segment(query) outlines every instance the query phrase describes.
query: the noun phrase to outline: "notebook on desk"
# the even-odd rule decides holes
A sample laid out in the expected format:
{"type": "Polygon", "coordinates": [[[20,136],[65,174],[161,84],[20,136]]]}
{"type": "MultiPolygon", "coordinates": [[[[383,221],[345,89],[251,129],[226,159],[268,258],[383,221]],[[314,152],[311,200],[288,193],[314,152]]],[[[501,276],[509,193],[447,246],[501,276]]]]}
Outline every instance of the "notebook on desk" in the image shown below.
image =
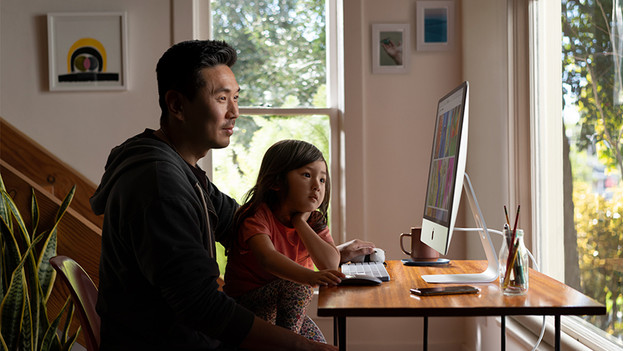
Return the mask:
{"type": "Polygon", "coordinates": [[[382,281],[389,281],[390,277],[385,267],[383,262],[360,262],[356,263],[350,263],[341,265],[341,270],[343,274],[350,275],[361,274],[373,276],[378,278],[382,281]]]}

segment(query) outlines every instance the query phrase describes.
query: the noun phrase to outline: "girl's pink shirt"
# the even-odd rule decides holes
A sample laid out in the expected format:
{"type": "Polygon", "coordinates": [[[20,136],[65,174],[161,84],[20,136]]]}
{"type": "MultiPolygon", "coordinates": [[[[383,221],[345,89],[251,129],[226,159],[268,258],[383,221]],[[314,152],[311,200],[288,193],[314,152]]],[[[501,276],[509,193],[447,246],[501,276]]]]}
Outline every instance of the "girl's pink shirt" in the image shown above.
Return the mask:
{"type": "MultiPolygon", "coordinates": [[[[276,250],[302,266],[314,270],[313,262],[307,249],[294,228],[285,227],[274,215],[266,205],[262,205],[255,215],[246,219],[239,230],[238,237],[233,249],[229,255],[226,270],[224,291],[229,295],[235,297],[262,286],[278,278],[262,268],[248,246],[247,241],[255,235],[264,234],[268,235],[276,250]]],[[[334,245],[333,240],[329,232],[329,228],[326,228],[317,234],[325,241],[334,245]]]]}

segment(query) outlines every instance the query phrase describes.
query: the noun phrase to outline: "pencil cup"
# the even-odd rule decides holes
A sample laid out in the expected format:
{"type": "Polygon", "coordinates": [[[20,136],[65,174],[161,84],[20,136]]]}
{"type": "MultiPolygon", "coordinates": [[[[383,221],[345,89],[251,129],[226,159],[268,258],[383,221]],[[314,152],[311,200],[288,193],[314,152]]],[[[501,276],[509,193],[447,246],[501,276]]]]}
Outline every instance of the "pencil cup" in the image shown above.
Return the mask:
{"type": "Polygon", "coordinates": [[[500,285],[504,295],[524,295],[528,289],[529,285],[528,264],[528,254],[523,242],[523,230],[519,229],[514,232],[509,229],[503,229],[504,238],[499,255],[499,261],[500,285]]]}

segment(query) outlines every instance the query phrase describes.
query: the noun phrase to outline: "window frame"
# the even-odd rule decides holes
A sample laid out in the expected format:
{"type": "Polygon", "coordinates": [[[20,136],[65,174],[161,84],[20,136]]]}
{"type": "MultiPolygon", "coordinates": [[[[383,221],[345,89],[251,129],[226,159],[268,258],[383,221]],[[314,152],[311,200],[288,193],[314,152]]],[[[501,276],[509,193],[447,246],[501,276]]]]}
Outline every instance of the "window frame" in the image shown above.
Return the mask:
{"type": "MultiPolygon", "coordinates": [[[[511,57],[527,55],[528,67],[521,67],[522,63],[511,59],[514,87],[528,86],[528,90],[518,89],[510,89],[510,99],[514,110],[519,110],[519,105],[528,102],[529,110],[529,127],[530,163],[529,172],[509,172],[530,177],[530,184],[522,183],[510,176],[510,184],[517,184],[511,194],[531,193],[532,241],[532,249],[540,266],[540,270],[552,277],[563,282],[565,277],[565,260],[563,244],[564,240],[563,223],[563,149],[561,67],[561,1],[519,0],[509,0],[509,9],[512,14],[511,43],[511,57]]],[[[564,316],[561,320],[563,333],[567,334],[578,343],[573,349],[581,349],[585,346],[593,349],[598,348],[606,350],[621,350],[621,347],[585,325],[583,320],[576,316],[564,316]]],[[[523,125],[521,114],[510,113],[510,133],[516,136],[516,140],[523,140],[522,132],[515,129],[523,125]]],[[[510,163],[521,164],[520,155],[528,150],[518,142],[513,142],[510,146],[510,163]]],[[[536,325],[536,320],[530,321],[525,318],[517,318],[518,322],[526,326],[536,325]]],[[[553,329],[551,324],[547,329],[553,329]]]]}

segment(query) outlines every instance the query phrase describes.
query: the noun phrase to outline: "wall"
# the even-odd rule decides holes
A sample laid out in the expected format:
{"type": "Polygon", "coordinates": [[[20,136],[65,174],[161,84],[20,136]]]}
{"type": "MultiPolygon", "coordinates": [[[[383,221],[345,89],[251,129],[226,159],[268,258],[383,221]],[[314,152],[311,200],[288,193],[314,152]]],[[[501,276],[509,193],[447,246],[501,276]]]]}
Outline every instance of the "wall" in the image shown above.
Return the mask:
{"type": "MultiPolygon", "coordinates": [[[[437,100],[465,79],[470,82],[470,120],[467,168],[486,222],[490,228],[499,228],[504,220],[502,206],[508,202],[507,146],[508,120],[508,23],[507,2],[487,0],[456,1],[456,45],[451,51],[433,52],[416,52],[413,39],[409,73],[404,75],[371,74],[371,27],[373,23],[410,23],[415,40],[415,1],[401,0],[388,1],[345,1],[345,121],[347,162],[346,166],[347,218],[346,228],[348,239],[360,237],[372,241],[386,250],[386,257],[393,259],[404,258],[397,241],[399,233],[408,231],[410,226],[420,225],[423,207],[437,100]]],[[[430,347],[437,350],[484,349],[500,343],[500,332],[493,333],[494,318],[430,318],[430,347]]],[[[422,335],[422,321],[417,318],[375,320],[362,318],[349,320],[348,326],[355,324],[363,329],[357,339],[348,331],[348,344],[369,350],[384,344],[391,350],[410,349],[409,345],[419,345],[422,335]],[[378,325],[382,322],[389,336],[380,341],[377,333],[367,324],[378,325]]],[[[448,257],[456,259],[486,259],[480,241],[475,233],[458,233],[453,239],[448,257]]],[[[463,204],[463,216],[457,220],[467,226],[475,226],[471,214],[463,204]]],[[[495,250],[500,247],[500,238],[493,238],[495,250]]]]}
{"type": "Polygon", "coordinates": [[[110,149],[128,137],[142,131],[146,127],[157,127],[160,113],[158,108],[155,72],[156,59],[171,45],[171,5],[169,0],[153,0],[147,1],[131,0],[90,1],[74,0],[2,0],[0,38],[1,47],[0,76],[2,81],[0,95],[0,116],[38,142],[93,181],[98,184],[110,149]],[[48,54],[46,14],[50,12],[86,12],[91,11],[126,11],[128,26],[128,73],[129,89],[125,91],[103,92],[51,92],[48,88],[48,54]]]}
{"type": "MultiPolygon", "coordinates": [[[[420,225],[437,100],[465,79],[471,83],[469,151],[467,167],[486,219],[492,228],[502,224],[501,208],[507,198],[504,167],[506,150],[503,141],[507,128],[505,116],[507,110],[506,3],[493,0],[456,1],[456,45],[452,50],[440,52],[415,52],[416,0],[373,1],[369,0],[345,0],[344,5],[345,47],[345,111],[343,124],[346,135],[346,226],[348,239],[361,238],[372,241],[386,250],[388,259],[404,258],[398,246],[398,234],[409,230],[410,226],[420,225]],[[412,27],[412,46],[409,73],[403,75],[371,74],[371,27],[372,23],[410,23],[412,27]]],[[[0,0],[0,115],[96,183],[101,175],[110,148],[147,127],[156,128],[159,113],[154,69],[157,60],[177,36],[172,22],[174,5],[187,1],[153,0],[91,0],[0,0]],[[129,90],[121,92],[49,92],[48,86],[46,13],[70,11],[122,11],[128,11],[129,90]]],[[[421,318],[381,319],[355,318],[349,320],[348,343],[364,350],[377,350],[381,344],[392,350],[412,349],[420,344],[422,327],[421,318]]],[[[429,324],[431,349],[441,350],[474,349],[485,341],[496,344],[496,336],[481,335],[477,326],[490,324],[487,319],[447,318],[431,318],[429,324]]],[[[449,257],[483,259],[484,255],[476,236],[460,234],[454,238],[449,257]]],[[[331,341],[331,319],[318,321],[331,341]]],[[[473,225],[469,217],[461,221],[473,225]]]]}
{"type": "MultiPolygon", "coordinates": [[[[398,245],[399,234],[421,224],[431,146],[438,99],[463,81],[462,73],[461,2],[456,1],[456,42],[452,50],[436,52],[417,52],[415,47],[416,1],[409,0],[379,1],[351,1],[344,1],[345,51],[345,111],[344,122],[346,138],[346,227],[348,239],[359,238],[372,241],[386,250],[386,257],[392,259],[405,258],[398,245]],[[371,33],[374,23],[409,23],[411,27],[411,46],[409,72],[405,74],[372,74],[371,33]]],[[[362,350],[378,349],[380,345],[389,350],[409,350],[420,344],[422,339],[422,318],[350,318],[348,323],[347,344],[362,350]],[[380,324],[384,329],[378,331],[380,324]]],[[[429,322],[429,343],[432,350],[459,350],[464,339],[464,318],[431,318],[429,322]]],[[[448,256],[455,258],[465,257],[463,237],[457,237],[448,256]]]]}

